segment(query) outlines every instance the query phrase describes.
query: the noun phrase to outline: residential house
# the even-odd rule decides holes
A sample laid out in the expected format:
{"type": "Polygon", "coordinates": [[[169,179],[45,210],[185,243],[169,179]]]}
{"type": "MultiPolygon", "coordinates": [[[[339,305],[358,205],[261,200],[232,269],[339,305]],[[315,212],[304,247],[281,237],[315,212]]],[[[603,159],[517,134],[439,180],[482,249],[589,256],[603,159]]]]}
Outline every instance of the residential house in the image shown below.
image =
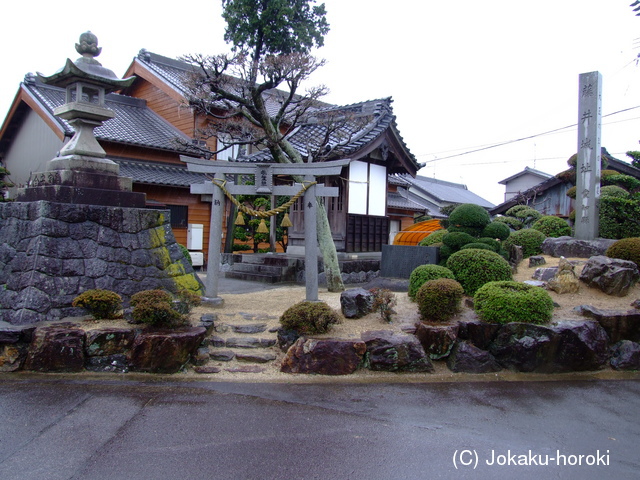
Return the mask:
{"type": "Polygon", "coordinates": [[[506,202],[521,193],[520,192],[525,191],[546,180],[552,177],[552,175],[543,172],[526,166],[525,169],[513,175],[498,182],[500,184],[505,185],[504,201],[506,202]]]}

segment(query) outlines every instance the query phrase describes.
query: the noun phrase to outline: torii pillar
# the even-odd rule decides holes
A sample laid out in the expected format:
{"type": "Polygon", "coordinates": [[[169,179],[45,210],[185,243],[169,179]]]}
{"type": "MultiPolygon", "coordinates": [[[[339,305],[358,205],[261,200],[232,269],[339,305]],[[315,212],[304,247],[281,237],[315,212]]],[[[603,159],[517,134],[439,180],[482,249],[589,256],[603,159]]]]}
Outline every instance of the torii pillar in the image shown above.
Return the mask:
{"type": "MultiPolygon", "coordinates": [[[[191,184],[191,194],[212,194],[210,234],[208,246],[207,275],[205,280],[206,296],[212,304],[222,304],[223,300],[218,295],[219,266],[221,258],[222,228],[224,217],[224,194],[221,188],[213,182],[222,183],[226,175],[255,175],[255,185],[236,185],[231,182],[227,182],[225,189],[232,195],[261,195],[294,196],[303,188],[302,184],[273,186],[273,175],[301,176],[308,185],[315,182],[316,177],[339,175],[343,167],[349,164],[350,159],[327,162],[296,164],[285,164],[279,163],[259,164],[232,162],[221,162],[181,157],[187,165],[189,171],[212,174],[215,180],[199,184],[191,184]]],[[[339,195],[339,189],[335,187],[327,187],[321,184],[313,184],[305,190],[303,199],[304,209],[305,244],[305,280],[307,301],[318,301],[318,250],[316,217],[317,213],[317,197],[334,197],[339,195]]]]}

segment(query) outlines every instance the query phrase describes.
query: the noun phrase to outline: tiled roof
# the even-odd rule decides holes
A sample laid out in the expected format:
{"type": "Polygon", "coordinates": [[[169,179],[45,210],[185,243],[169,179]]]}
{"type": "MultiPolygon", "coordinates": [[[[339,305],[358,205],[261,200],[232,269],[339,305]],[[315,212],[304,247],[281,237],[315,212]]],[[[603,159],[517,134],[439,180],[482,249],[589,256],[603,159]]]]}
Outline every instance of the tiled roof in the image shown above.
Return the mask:
{"type": "Polygon", "coordinates": [[[387,197],[387,206],[394,208],[424,212],[428,209],[424,206],[419,204],[409,199],[404,196],[399,192],[388,192],[387,197]]]}
{"type": "MultiPolygon", "coordinates": [[[[326,159],[347,158],[353,155],[376,140],[388,130],[392,129],[401,143],[404,150],[417,170],[419,166],[415,158],[409,151],[398,131],[391,105],[392,98],[373,100],[340,107],[332,107],[319,110],[311,114],[290,134],[286,138],[301,154],[303,158],[307,158],[309,153],[314,154],[313,149],[326,144],[323,155],[326,159]]],[[[254,154],[239,158],[238,161],[259,162],[273,162],[272,156],[268,150],[263,150],[254,154]]]]}
{"type": "Polygon", "coordinates": [[[465,185],[435,179],[421,176],[417,176],[414,178],[409,175],[404,174],[400,176],[413,186],[413,187],[431,197],[436,201],[440,202],[455,203],[471,203],[479,205],[486,208],[492,208],[494,205],[467,189],[465,185]]]}
{"type": "MultiPolygon", "coordinates": [[[[186,153],[188,148],[180,145],[175,141],[179,138],[189,143],[190,139],[159,116],[146,106],[146,101],[139,99],[116,94],[108,94],[105,98],[105,106],[114,111],[115,117],[94,130],[95,135],[98,140],[102,140],[186,153]]],[[[52,115],[55,108],[65,103],[65,90],[40,83],[33,80],[22,84],[52,115]]],[[[58,117],[54,117],[68,136],[73,135],[74,130],[68,122],[58,117]]]]}
{"type": "Polygon", "coordinates": [[[126,177],[131,177],[135,183],[170,186],[184,187],[188,187],[192,184],[199,183],[203,183],[208,179],[204,174],[187,171],[186,166],[164,164],[151,162],[141,162],[108,157],[120,165],[120,175],[126,177]]]}

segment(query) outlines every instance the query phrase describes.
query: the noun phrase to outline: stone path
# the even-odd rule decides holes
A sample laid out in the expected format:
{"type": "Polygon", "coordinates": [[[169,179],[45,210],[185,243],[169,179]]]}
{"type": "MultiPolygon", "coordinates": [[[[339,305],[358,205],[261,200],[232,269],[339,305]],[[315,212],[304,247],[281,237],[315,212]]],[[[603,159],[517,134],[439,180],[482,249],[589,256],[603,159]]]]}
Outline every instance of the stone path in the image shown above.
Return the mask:
{"type": "Polygon", "coordinates": [[[239,312],[219,315],[213,314],[205,315],[204,323],[213,320],[209,334],[205,340],[196,357],[194,371],[202,374],[219,373],[224,371],[232,373],[261,373],[267,371],[267,364],[271,364],[276,360],[278,351],[276,345],[277,340],[278,316],[239,312]]]}

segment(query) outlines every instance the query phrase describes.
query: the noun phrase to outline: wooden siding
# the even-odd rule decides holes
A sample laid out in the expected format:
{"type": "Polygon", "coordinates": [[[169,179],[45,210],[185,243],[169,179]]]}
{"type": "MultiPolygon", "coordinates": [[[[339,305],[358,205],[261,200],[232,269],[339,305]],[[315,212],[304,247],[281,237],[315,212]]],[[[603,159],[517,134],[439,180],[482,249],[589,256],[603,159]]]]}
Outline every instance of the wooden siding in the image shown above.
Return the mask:
{"type": "Polygon", "coordinates": [[[388,244],[389,230],[389,217],[359,215],[349,214],[347,223],[346,247],[345,252],[378,252],[382,250],[382,245],[388,244]]]}

